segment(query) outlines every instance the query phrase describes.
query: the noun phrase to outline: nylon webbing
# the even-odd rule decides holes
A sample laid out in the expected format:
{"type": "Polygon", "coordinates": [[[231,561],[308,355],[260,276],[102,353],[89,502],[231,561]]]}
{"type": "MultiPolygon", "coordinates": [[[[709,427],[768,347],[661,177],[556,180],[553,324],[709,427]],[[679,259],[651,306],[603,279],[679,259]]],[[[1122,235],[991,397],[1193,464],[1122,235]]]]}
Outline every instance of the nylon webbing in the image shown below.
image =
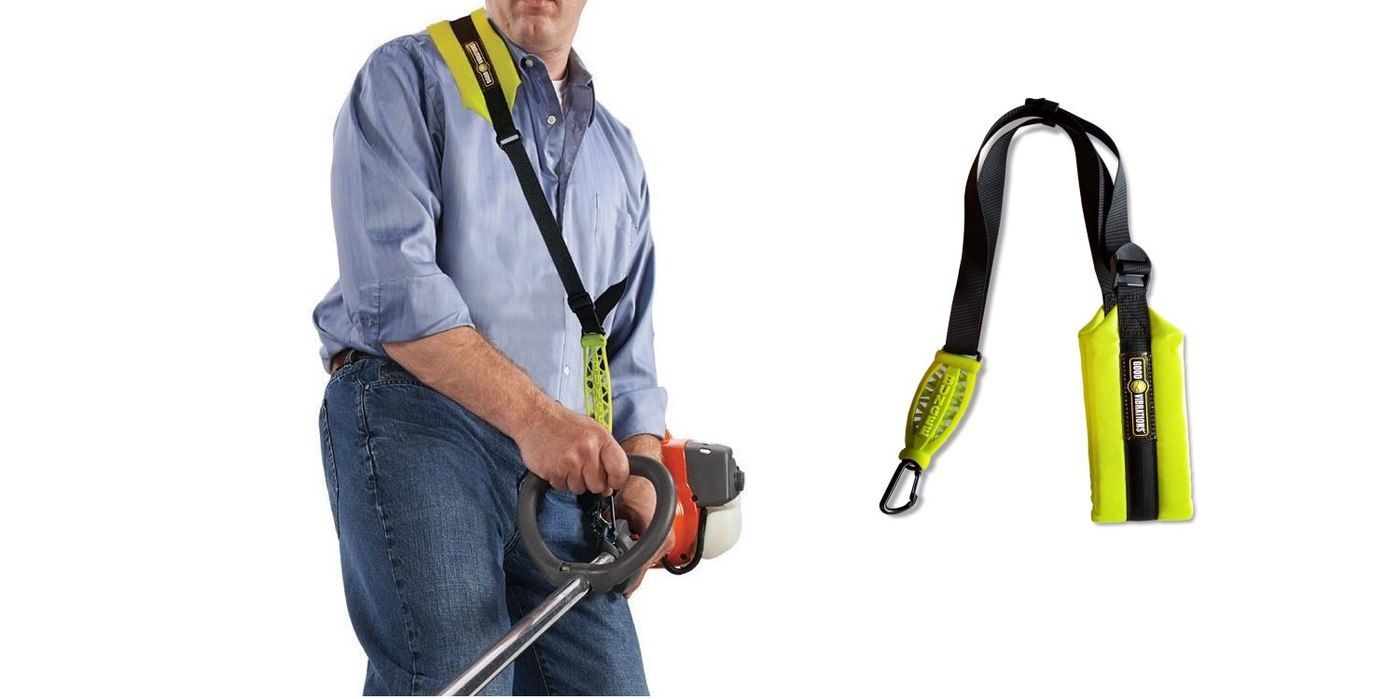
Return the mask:
{"type": "MultiPolygon", "coordinates": [[[[1147,401],[1147,435],[1137,436],[1124,425],[1127,520],[1156,520],[1159,513],[1157,474],[1155,415],[1150,397],[1147,401]]],[[[1145,286],[1119,288],[1118,294],[1118,318],[1120,338],[1120,362],[1125,362],[1120,379],[1120,392],[1131,380],[1125,363],[1132,357],[1142,357],[1151,367],[1151,336],[1145,286]]],[[[1125,404],[1125,413],[1130,408],[1125,404]]]]}
{"type": "MultiPolygon", "coordinates": [[[[516,127],[499,80],[490,72],[489,58],[482,53],[482,60],[473,72],[482,90],[499,145],[509,158],[555,269],[565,289],[568,305],[578,318],[584,334],[603,334],[602,319],[607,313],[601,313],[584,285],[568,248],[558,221],[540,184],[520,133],[516,127]]],[[[459,43],[467,45],[474,41],[481,46],[481,38],[470,16],[451,21],[450,26],[459,43]]],[[[620,294],[609,289],[604,295],[611,297],[613,305],[620,294]]]]}
{"type": "MultiPolygon", "coordinates": [[[[1057,125],[1069,135],[1074,145],[1083,213],[1093,262],[1103,296],[1105,309],[1113,306],[1112,248],[1104,245],[1107,220],[1122,221],[1122,238],[1126,239],[1126,213],[1119,217],[1112,207],[1126,208],[1126,187],[1119,202],[1114,182],[1086,133],[1085,122],[1049,103],[1036,101],[1011,111],[998,120],[988,132],[979,151],[979,157],[986,150],[985,158],[975,159],[968,177],[965,196],[963,252],[945,346],[945,350],[970,356],[977,356],[1000,226],[1006,170],[1010,144],[1019,129],[1036,124],[1057,125]],[[1015,125],[993,143],[992,138],[1014,122],[1024,122],[1015,125]]],[[[1100,140],[1117,156],[1116,147],[1105,133],[1100,140]]]]}
{"type": "MultiPolygon", "coordinates": [[[[980,358],[980,340],[1002,216],[1006,172],[1011,142],[1022,127],[1039,124],[1057,126],[1068,134],[1074,147],[1082,208],[1093,264],[1103,298],[1104,313],[1117,308],[1123,378],[1120,388],[1127,406],[1130,358],[1138,358],[1151,370],[1151,324],[1145,293],[1151,265],[1142,250],[1131,243],[1128,218],[1128,191],[1125,171],[1116,145],[1102,129],[1045,100],[1027,100],[1026,104],[1003,115],[988,132],[971,167],[965,190],[964,233],[962,254],[944,351],[980,358]],[[1101,142],[1117,159],[1116,173],[1111,177],[1093,141],[1101,142]]],[[[1158,511],[1155,416],[1148,414],[1146,434],[1133,433],[1124,417],[1124,449],[1128,520],[1157,519],[1158,511]]]]}

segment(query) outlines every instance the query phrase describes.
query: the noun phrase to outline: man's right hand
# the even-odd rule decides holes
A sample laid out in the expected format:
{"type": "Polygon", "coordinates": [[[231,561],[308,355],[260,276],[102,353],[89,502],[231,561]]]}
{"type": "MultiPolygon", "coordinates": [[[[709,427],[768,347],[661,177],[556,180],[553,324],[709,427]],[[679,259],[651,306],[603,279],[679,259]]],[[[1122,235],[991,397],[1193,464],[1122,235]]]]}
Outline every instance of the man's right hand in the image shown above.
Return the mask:
{"type": "Polygon", "coordinates": [[[608,496],[627,481],[630,472],[626,453],[609,432],[595,421],[551,401],[549,406],[530,419],[516,440],[526,467],[556,489],[580,494],[586,491],[608,496]]]}
{"type": "Polygon", "coordinates": [[[627,456],[610,432],[586,416],[570,411],[540,391],[527,375],[503,356],[471,327],[459,327],[403,343],[383,343],[388,355],[429,386],[446,395],[513,438],[520,448],[525,466],[557,489],[581,494],[586,491],[607,495],[623,485],[629,476],[627,456]]]}

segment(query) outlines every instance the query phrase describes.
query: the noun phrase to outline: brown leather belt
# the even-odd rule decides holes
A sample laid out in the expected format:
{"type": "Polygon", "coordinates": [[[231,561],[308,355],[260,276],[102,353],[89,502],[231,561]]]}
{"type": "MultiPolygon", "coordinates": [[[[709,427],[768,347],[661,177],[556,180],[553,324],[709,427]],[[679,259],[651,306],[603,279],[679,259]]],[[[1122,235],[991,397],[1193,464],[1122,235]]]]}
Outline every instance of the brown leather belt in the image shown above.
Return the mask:
{"type": "Polygon", "coordinates": [[[334,375],[345,365],[356,360],[375,356],[353,349],[345,349],[333,356],[330,365],[331,374],[334,375]]]}

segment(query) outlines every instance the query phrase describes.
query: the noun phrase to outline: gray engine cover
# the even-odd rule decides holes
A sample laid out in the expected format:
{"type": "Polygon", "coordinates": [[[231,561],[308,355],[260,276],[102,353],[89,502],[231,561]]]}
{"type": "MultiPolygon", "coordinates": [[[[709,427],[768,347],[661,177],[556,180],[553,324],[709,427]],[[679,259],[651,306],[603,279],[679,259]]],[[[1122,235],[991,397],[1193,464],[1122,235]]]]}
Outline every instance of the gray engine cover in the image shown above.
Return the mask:
{"type": "Polygon", "coordinates": [[[686,444],[686,464],[688,481],[698,506],[703,508],[722,506],[737,497],[744,487],[744,475],[735,462],[731,448],[723,445],[691,441],[686,444]]]}

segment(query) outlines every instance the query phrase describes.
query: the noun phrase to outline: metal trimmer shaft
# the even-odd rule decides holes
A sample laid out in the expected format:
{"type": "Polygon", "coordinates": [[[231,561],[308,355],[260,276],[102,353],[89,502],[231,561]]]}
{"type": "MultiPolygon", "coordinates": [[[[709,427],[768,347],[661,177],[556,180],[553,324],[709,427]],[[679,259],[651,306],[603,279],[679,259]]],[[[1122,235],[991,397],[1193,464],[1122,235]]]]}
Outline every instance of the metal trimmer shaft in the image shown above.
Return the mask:
{"type": "MultiPolygon", "coordinates": [[[[580,575],[568,580],[547,597],[540,605],[528,613],[474,663],[459,673],[439,692],[439,696],[468,695],[477,695],[528,647],[591,591],[591,584],[580,575]]],[[[615,557],[609,553],[602,553],[591,562],[601,565],[613,562],[615,557]]]]}

